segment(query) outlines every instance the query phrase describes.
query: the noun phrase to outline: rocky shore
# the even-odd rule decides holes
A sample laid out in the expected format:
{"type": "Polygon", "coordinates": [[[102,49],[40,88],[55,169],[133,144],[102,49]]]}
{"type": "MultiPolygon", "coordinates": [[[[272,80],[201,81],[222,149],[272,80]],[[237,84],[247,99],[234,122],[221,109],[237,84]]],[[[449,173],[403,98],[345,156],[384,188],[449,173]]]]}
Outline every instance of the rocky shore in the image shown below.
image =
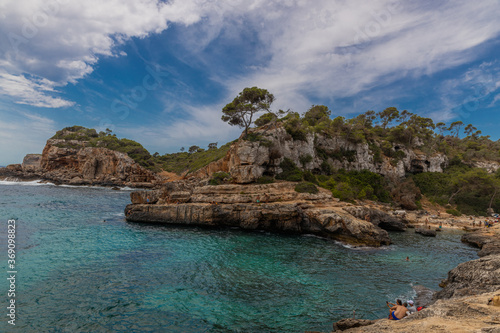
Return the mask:
{"type": "Polygon", "coordinates": [[[21,164],[13,164],[0,169],[0,180],[28,181],[39,180],[50,182],[56,184],[114,186],[125,186],[141,188],[151,188],[163,182],[162,177],[142,167],[126,154],[105,148],[87,147],[86,142],[74,140],[66,140],[48,139],[42,154],[28,154],[21,164]],[[67,147],[60,147],[62,142],[67,147]]]}
{"type": "Polygon", "coordinates": [[[490,228],[485,228],[464,235],[462,241],[483,249],[478,253],[481,258],[463,263],[450,271],[447,278],[440,285],[443,289],[433,295],[433,303],[426,308],[399,321],[383,319],[372,321],[345,319],[334,324],[334,331],[351,332],[476,332],[500,332],[500,246],[500,225],[490,228]],[[482,252],[485,247],[487,251],[482,252]]]}
{"type": "Polygon", "coordinates": [[[194,181],[181,181],[164,184],[160,190],[131,192],[132,203],[125,208],[126,220],[134,222],[194,225],[212,227],[238,227],[249,230],[266,230],[276,232],[303,234],[312,234],[344,242],[356,246],[378,246],[390,244],[390,239],[386,230],[397,230],[402,231],[406,229],[406,220],[391,215],[373,207],[342,203],[333,198],[330,191],[319,188],[317,193],[300,193],[295,190],[297,183],[283,182],[268,184],[252,184],[204,185],[194,181]]]}

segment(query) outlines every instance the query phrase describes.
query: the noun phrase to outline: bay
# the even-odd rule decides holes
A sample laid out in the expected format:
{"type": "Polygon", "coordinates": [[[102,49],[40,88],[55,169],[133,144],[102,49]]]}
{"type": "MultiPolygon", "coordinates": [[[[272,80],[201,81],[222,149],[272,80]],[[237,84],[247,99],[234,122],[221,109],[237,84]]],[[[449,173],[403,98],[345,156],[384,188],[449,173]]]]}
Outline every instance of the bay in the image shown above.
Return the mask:
{"type": "MultiPolygon", "coordinates": [[[[2,315],[1,325],[6,331],[33,332],[300,332],[307,330],[330,331],[332,322],[356,314],[357,318],[375,319],[387,316],[386,300],[411,299],[415,296],[412,286],[417,284],[436,289],[449,270],[461,262],[477,258],[476,250],[460,242],[461,231],[445,230],[435,238],[425,238],[411,231],[389,234],[395,244],[378,249],[353,249],[332,241],[306,235],[299,236],[281,235],[259,231],[248,232],[237,229],[214,229],[129,223],[125,221],[123,212],[131,191],[115,191],[105,188],[75,187],[3,182],[0,186],[0,215],[3,227],[0,244],[6,275],[7,269],[7,219],[16,218],[16,302],[17,317],[15,329],[7,323],[8,317],[2,315]]],[[[9,287],[5,279],[0,279],[0,293],[5,296],[9,287]]],[[[1,305],[5,309],[8,299],[3,295],[1,305]]]]}

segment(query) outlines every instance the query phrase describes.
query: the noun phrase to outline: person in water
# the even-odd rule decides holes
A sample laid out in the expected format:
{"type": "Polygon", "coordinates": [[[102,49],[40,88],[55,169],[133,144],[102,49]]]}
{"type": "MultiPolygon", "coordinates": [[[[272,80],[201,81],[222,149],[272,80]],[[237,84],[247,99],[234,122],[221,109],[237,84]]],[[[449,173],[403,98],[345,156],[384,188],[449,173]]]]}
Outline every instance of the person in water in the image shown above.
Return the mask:
{"type": "Polygon", "coordinates": [[[399,320],[405,317],[408,310],[407,308],[403,306],[402,301],[398,299],[396,303],[397,304],[386,302],[387,306],[390,308],[390,312],[389,319],[392,320],[399,320]]]}

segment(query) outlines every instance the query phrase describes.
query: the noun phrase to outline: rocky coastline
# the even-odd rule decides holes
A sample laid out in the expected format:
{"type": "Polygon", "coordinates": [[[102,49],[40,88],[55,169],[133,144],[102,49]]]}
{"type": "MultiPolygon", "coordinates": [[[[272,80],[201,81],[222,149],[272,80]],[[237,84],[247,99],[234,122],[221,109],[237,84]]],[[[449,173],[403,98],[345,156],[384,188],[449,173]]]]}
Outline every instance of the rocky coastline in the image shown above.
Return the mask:
{"type": "Polygon", "coordinates": [[[482,332],[500,332],[500,246],[500,226],[480,229],[463,235],[462,241],[482,249],[477,253],[481,258],[463,263],[450,271],[447,278],[440,283],[441,290],[433,294],[431,303],[426,308],[399,321],[383,319],[371,321],[360,319],[343,319],[333,324],[333,331],[338,331],[355,333],[364,332],[482,332]]]}
{"type": "Polygon", "coordinates": [[[340,241],[355,246],[372,246],[376,247],[390,244],[390,239],[386,230],[406,230],[406,220],[394,216],[373,207],[342,203],[333,198],[330,191],[319,188],[317,193],[300,193],[295,190],[296,183],[288,182],[280,182],[269,184],[241,184],[209,185],[194,181],[181,181],[164,184],[159,190],[131,192],[131,202],[125,209],[126,220],[131,222],[148,223],[180,224],[213,227],[237,227],[248,230],[264,230],[283,233],[312,234],[340,241]]]}
{"type": "Polygon", "coordinates": [[[12,164],[0,169],[0,180],[23,181],[30,181],[39,180],[56,184],[104,186],[125,186],[137,188],[152,188],[160,184],[164,181],[161,176],[139,165],[131,158],[127,154],[105,148],[88,147],[85,141],[49,139],[41,154],[27,154],[21,164],[12,164]]]}

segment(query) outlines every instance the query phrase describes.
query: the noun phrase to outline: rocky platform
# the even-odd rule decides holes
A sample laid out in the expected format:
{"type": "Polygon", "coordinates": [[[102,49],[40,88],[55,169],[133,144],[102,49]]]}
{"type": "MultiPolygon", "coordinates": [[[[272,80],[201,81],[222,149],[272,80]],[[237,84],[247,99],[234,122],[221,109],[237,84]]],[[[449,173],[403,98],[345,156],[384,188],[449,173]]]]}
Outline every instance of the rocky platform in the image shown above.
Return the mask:
{"type": "Polygon", "coordinates": [[[249,230],[265,230],[277,232],[300,234],[312,234],[340,241],[357,246],[378,246],[390,244],[390,239],[386,230],[405,230],[405,223],[384,212],[373,208],[340,203],[333,198],[330,191],[319,188],[316,194],[295,192],[296,183],[284,182],[259,185],[255,184],[241,185],[201,185],[195,182],[182,181],[164,184],[161,190],[149,191],[140,191],[131,193],[132,204],[128,205],[125,210],[127,221],[151,223],[179,224],[215,227],[238,227],[249,230]]]}

